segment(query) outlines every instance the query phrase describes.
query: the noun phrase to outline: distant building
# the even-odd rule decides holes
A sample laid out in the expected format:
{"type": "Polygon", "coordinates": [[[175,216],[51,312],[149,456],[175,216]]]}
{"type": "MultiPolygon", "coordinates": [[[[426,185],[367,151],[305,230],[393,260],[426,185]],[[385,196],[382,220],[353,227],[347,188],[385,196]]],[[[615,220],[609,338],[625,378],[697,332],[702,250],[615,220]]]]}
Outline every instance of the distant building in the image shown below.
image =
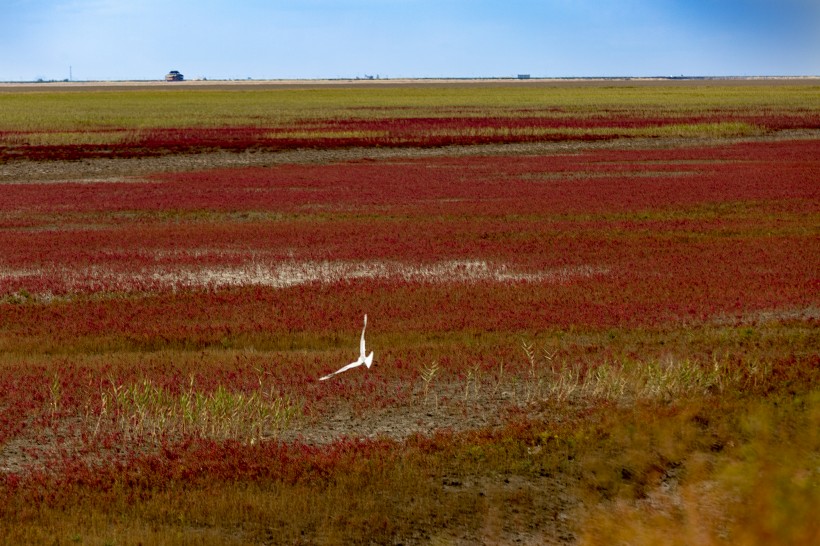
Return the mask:
{"type": "Polygon", "coordinates": [[[174,70],[172,70],[165,76],[165,80],[170,82],[171,81],[182,81],[184,80],[184,76],[178,71],[174,70]]]}
{"type": "Polygon", "coordinates": [[[530,79],[530,74],[518,74],[517,77],[519,79],[530,79]]]}

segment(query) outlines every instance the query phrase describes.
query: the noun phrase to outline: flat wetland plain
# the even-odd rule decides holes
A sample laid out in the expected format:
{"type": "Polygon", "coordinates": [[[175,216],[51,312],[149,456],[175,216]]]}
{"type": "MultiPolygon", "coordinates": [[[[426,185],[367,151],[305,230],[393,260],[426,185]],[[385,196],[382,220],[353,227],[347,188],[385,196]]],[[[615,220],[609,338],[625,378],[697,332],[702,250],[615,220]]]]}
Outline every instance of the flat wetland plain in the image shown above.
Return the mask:
{"type": "Polygon", "coordinates": [[[570,80],[72,83],[0,86],[0,544],[806,544],[820,542],[820,296],[820,80],[810,78],[745,80],[570,80]],[[363,314],[375,364],[317,381],[357,357],[363,314]]]}

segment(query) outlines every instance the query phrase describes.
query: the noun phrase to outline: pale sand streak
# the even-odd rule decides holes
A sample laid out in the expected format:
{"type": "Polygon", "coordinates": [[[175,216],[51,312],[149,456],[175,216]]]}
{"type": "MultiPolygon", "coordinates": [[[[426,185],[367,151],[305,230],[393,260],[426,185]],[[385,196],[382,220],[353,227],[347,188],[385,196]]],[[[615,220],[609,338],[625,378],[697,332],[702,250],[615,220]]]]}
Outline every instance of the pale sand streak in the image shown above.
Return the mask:
{"type": "Polygon", "coordinates": [[[427,264],[410,264],[398,261],[353,262],[349,261],[292,261],[276,264],[249,264],[240,266],[149,268],[136,271],[112,271],[97,267],[80,269],[30,270],[0,270],[0,279],[50,276],[61,280],[67,290],[73,292],[142,291],[156,289],[214,288],[246,286],[262,286],[281,288],[313,283],[328,284],[362,279],[391,280],[420,283],[460,282],[497,282],[560,283],[582,278],[607,274],[609,270],[604,267],[585,265],[558,268],[535,272],[517,271],[509,265],[477,260],[451,260],[427,264]]]}
{"type": "Polygon", "coordinates": [[[504,264],[493,264],[478,260],[457,260],[424,265],[413,265],[400,262],[344,262],[332,261],[310,262],[295,262],[277,265],[272,267],[259,265],[236,267],[184,270],[156,274],[152,279],[172,287],[186,287],[267,286],[280,288],[317,282],[325,284],[358,279],[395,279],[410,282],[472,282],[483,281],[506,282],[565,282],[573,278],[586,277],[607,273],[607,269],[590,266],[575,266],[534,273],[517,272],[504,264]]]}

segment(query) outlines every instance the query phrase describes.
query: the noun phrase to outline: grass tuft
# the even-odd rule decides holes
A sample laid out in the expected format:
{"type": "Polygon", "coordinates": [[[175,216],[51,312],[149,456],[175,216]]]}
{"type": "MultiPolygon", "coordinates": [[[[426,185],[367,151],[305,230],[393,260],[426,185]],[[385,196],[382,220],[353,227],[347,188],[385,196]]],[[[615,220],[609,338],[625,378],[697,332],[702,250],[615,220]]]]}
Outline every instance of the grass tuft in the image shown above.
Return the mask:
{"type": "Polygon", "coordinates": [[[99,423],[110,419],[116,423],[116,428],[127,438],[139,438],[170,439],[189,436],[218,440],[234,440],[249,444],[257,443],[263,438],[275,436],[288,426],[289,422],[298,414],[299,408],[288,400],[259,390],[249,393],[233,392],[221,385],[209,393],[196,390],[192,375],[188,388],[182,392],[176,394],[147,380],[125,386],[113,384],[101,393],[101,409],[95,430],[99,430],[99,423]]]}

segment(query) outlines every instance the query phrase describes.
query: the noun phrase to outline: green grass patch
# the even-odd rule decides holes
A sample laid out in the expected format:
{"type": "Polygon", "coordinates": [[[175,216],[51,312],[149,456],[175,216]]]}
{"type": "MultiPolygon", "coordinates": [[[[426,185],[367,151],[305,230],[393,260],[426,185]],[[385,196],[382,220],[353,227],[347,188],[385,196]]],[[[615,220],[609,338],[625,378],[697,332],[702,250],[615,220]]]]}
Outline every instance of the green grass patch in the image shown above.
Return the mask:
{"type": "Polygon", "coordinates": [[[765,111],[771,113],[797,111],[816,116],[820,109],[820,87],[811,85],[765,84],[748,83],[741,85],[642,85],[638,86],[564,85],[536,87],[500,86],[362,88],[231,90],[198,89],[122,90],[82,92],[53,91],[41,92],[0,92],[0,131],[57,131],[191,127],[254,126],[285,126],[300,120],[345,119],[386,119],[417,116],[494,115],[599,115],[620,112],[650,115],[686,115],[717,110],[743,112],[765,111]]]}

